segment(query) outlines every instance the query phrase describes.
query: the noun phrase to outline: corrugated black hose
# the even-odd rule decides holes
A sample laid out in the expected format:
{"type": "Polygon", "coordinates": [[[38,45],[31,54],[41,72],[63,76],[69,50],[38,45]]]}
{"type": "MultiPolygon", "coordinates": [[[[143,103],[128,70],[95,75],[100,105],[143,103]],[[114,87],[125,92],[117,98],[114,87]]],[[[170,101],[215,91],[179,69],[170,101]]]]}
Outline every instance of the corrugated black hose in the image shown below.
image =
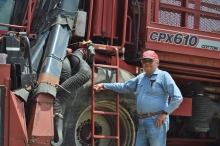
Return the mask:
{"type": "Polygon", "coordinates": [[[91,76],[91,69],[90,67],[83,58],[84,53],[79,50],[77,50],[73,52],[73,53],[70,57],[70,61],[72,65],[74,65],[72,72],[74,72],[73,76],[71,78],[70,64],[68,58],[64,59],[61,74],[60,85],[57,91],[56,97],[54,101],[54,124],[55,128],[54,135],[54,140],[51,140],[51,144],[54,146],[59,146],[61,145],[63,141],[63,137],[62,133],[63,129],[63,116],[65,111],[66,103],[67,99],[71,93],[75,91],[89,80],[90,80],[91,76]]]}
{"type": "Polygon", "coordinates": [[[88,65],[86,61],[84,61],[83,56],[84,55],[82,51],[81,50],[77,50],[72,53],[74,54],[70,56],[70,60],[71,64],[77,66],[74,66],[73,71],[76,72],[73,76],[69,78],[61,84],[57,91],[57,94],[54,105],[54,113],[58,113],[63,115],[65,110],[66,102],[67,99],[70,94],[71,93],[75,91],[84,84],[91,78],[91,69],[89,65],[88,65]]]}

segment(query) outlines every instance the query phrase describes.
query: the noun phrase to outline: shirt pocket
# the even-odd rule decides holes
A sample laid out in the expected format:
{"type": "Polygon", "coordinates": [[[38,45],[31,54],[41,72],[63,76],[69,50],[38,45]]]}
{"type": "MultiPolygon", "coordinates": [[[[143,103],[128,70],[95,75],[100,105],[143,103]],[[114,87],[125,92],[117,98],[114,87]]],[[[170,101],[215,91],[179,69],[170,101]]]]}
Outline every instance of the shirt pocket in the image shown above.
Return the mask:
{"type": "Polygon", "coordinates": [[[153,94],[164,93],[164,92],[161,82],[156,80],[156,81],[152,83],[151,81],[150,81],[147,91],[148,94],[153,94]]]}

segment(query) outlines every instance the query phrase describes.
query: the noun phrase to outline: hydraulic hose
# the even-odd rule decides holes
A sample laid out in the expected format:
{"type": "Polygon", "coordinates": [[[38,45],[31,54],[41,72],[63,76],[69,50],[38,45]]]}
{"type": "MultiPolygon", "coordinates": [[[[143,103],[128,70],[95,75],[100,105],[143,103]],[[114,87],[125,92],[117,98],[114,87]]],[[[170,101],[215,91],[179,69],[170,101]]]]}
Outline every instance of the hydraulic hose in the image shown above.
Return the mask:
{"type": "Polygon", "coordinates": [[[30,44],[29,40],[27,36],[23,36],[23,37],[26,41],[27,45],[27,49],[26,50],[28,54],[28,60],[30,73],[32,73],[32,71],[33,73],[31,60],[30,51],[31,53],[30,48],[30,44]]]}

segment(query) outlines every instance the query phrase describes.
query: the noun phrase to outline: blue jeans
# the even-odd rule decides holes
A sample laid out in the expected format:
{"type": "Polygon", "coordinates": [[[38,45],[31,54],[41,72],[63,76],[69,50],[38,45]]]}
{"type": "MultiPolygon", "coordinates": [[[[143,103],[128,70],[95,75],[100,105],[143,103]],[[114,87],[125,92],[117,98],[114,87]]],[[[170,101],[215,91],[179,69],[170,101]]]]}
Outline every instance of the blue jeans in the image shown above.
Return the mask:
{"type": "Polygon", "coordinates": [[[167,116],[165,121],[164,124],[159,127],[155,127],[156,120],[158,116],[157,114],[156,116],[148,117],[150,118],[139,119],[139,126],[137,134],[136,142],[136,146],[166,146],[166,134],[169,128],[169,116],[167,116]]]}

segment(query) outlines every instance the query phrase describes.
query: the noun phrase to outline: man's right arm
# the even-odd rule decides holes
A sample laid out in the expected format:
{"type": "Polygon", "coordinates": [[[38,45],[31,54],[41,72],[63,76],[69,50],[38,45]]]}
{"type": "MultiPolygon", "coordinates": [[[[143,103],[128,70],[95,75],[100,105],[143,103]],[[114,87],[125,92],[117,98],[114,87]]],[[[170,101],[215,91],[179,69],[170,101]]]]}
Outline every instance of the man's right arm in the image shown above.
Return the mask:
{"type": "Polygon", "coordinates": [[[100,84],[95,84],[94,86],[94,90],[96,91],[100,91],[103,87],[104,89],[104,83],[98,83],[100,84]]]}
{"type": "Polygon", "coordinates": [[[94,90],[96,91],[100,91],[101,89],[102,88],[103,88],[115,91],[115,92],[124,93],[131,93],[135,91],[137,86],[138,81],[138,77],[136,77],[132,79],[128,81],[127,81],[124,83],[101,83],[94,85],[94,90]]]}

